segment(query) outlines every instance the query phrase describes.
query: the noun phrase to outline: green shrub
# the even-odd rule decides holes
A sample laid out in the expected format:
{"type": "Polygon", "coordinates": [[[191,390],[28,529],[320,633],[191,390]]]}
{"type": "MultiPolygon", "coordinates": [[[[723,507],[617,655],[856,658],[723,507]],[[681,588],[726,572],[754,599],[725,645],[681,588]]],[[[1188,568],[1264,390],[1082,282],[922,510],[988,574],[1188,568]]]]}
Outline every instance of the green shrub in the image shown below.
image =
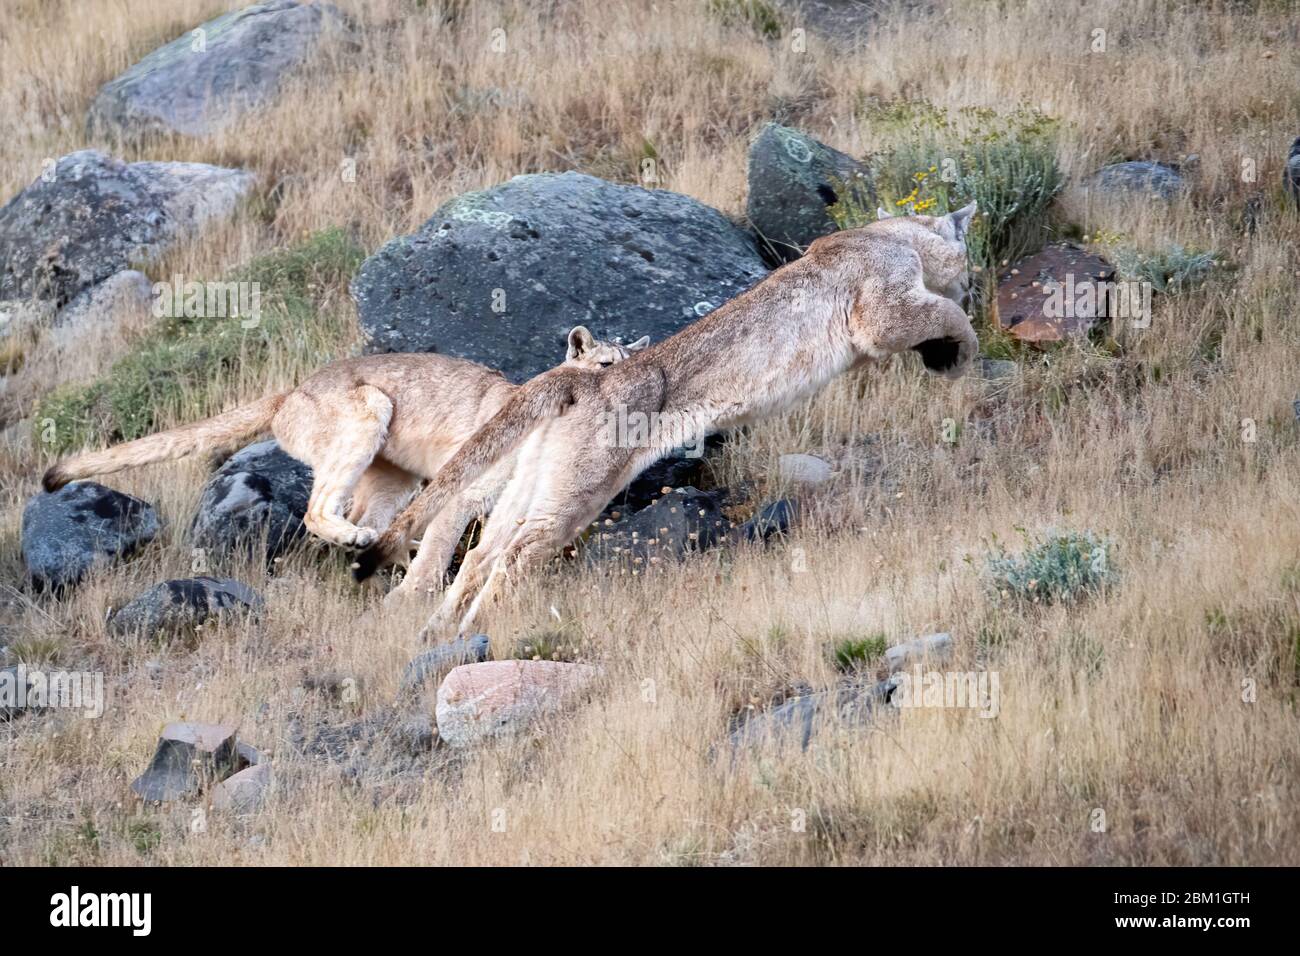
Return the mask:
{"type": "Polygon", "coordinates": [[[1203,284],[1215,270],[1216,256],[1213,252],[1189,250],[1176,243],[1156,252],[1143,253],[1129,246],[1120,246],[1111,251],[1111,257],[1122,279],[1148,282],[1154,291],[1161,294],[1175,294],[1192,290],[1203,284]]]}
{"type": "Polygon", "coordinates": [[[255,327],[245,328],[243,317],[163,317],[142,346],[114,364],[106,375],[91,383],[64,387],[47,396],[37,407],[32,420],[38,439],[58,454],[91,444],[130,440],[153,432],[163,418],[178,413],[188,398],[232,376],[255,372],[276,348],[293,353],[326,356],[342,346],[345,332],[334,315],[321,308],[323,300],[358,269],[365,252],[341,229],[331,229],[311,236],[300,245],[259,257],[224,281],[257,283],[261,293],[261,318],[255,327]]]}
{"type": "Polygon", "coordinates": [[[1035,542],[1022,528],[1026,548],[1018,554],[1010,554],[996,541],[987,562],[993,586],[1000,596],[1032,603],[1071,603],[1097,592],[1114,579],[1115,573],[1111,565],[1112,543],[1087,531],[1050,532],[1035,542]]]}

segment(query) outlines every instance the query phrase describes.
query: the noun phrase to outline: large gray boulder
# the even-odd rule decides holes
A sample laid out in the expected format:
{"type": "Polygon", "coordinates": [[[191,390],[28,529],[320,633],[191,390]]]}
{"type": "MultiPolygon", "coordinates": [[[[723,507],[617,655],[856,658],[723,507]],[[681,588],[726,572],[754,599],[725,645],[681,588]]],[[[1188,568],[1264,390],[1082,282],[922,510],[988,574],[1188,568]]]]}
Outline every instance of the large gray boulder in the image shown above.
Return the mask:
{"type": "Polygon", "coordinates": [[[23,512],[21,534],[22,555],[32,581],[39,588],[58,588],[75,584],[94,566],[128,556],[155,537],[161,527],[156,512],[150,504],[93,482],[74,482],[53,493],[41,493],[28,500],[23,512]]]}
{"type": "Polygon", "coordinates": [[[87,289],[141,261],[153,260],[182,238],[193,236],[204,223],[229,216],[255,183],[252,173],[197,163],[161,162],[127,163],[91,149],[62,156],[32,184],[0,208],[0,299],[48,299],[61,308],[87,289]]]}
{"type": "Polygon", "coordinates": [[[285,453],[273,439],[247,446],[228,459],[212,476],[203,489],[191,529],[194,545],[218,555],[228,554],[237,548],[250,549],[263,547],[268,559],[280,554],[305,534],[303,522],[312,484],[312,472],[309,467],[285,453]]]}
{"type": "Polygon", "coordinates": [[[368,259],[351,285],[369,351],[435,351],[482,362],[518,383],[560,363],[569,327],[586,323],[597,335],[629,341],[646,334],[656,343],[751,286],[767,272],[751,236],[713,209],[678,193],[614,184],[584,174],[572,173],[522,175],[493,188],[460,196],[443,205],[414,235],[393,240],[368,259]]]}
{"type": "Polygon", "coordinates": [[[1141,195],[1166,200],[1173,199],[1187,188],[1187,182],[1178,170],[1162,163],[1147,161],[1132,161],[1108,165],[1097,171],[1086,185],[1088,189],[1104,195],[1114,196],[1141,195]]]}
{"type": "Polygon", "coordinates": [[[870,211],[874,220],[875,195],[868,169],[850,156],[833,149],[797,130],[770,122],[754,140],[749,150],[747,216],[760,238],[765,253],[776,262],[795,260],[813,240],[836,231],[837,226],[828,209],[845,199],[870,211]]]}
{"type": "Polygon", "coordinates": [[[210,136],[234,122],[242,113],[273,101],[285,77],[310,60],[327,37],[347,33],[345,17],[329,3],[270,0],[213,18],[154,51],[118,77],[103,86],[90,107],[86,123],[92,134],[165,132],[198,137],[210,136]]]}

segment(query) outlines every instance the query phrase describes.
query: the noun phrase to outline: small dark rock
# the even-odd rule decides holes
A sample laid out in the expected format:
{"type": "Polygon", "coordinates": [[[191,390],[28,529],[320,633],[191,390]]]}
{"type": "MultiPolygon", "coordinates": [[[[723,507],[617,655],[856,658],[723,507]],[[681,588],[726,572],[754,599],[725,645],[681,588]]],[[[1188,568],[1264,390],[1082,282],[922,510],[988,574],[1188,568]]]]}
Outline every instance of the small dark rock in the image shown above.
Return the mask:
{"type": "Polygon", "coordinates": [[[490,638],[486,635],[480,634],[465,638],[458,638],[430,649],[418,655],[406,666],[401,679],[400,690],[404,693],[414,692],[439,679],[453,668],[462,664],[480,662],[488,659],[490,652],[490,638]]]}
{"type": "Polygon", "coordinates": [[[236,580],[200,577],[165,581],[149,589],[118,610],[111,618],[109,630],[118,635],[139,634],[145,637],[153,637],[162,633],[190,629],[214,617],[233,612],[257,610],[262,606],[262,599],[254,590],[236,580]]]}
{"type": "Polygon", "coordinates": [[[26,694],[32,683],[25,667],[21,665],[12,665],[0,668],[0,719],[10,719],[30,709],[26,694]]]}
{"type": "Polygon", "coordinates": [[[586,539],[586,554],[589,560],[615,559],[640,567],[659,559],[678,559],[690,552],[707,549],[721,539],[729,523],[719,508],[716,495],[687,486],[662,495],[657,502],[607,527],[602,524],[586,539]]]}
{"type": "Polygon", "coordinates": [[[237,763],[236,732],[233,726],[184,722],[170,724],[165,727],[150,765],[131,785],[131,789],[144,800],[152,802],[170,801],[197,794],[210,784],[223,779],[235,770],[237,763]]]}
{"type": "Polygon", "coordinates": [[[21,546],[24,561],[36,588],[60,588],[75,584],[95,565],[126,557],[155,537],[161,527],[156,512],[150,504],[93,482],[74,482],[53,493],[41,493],[31,498],[25,506],[22,519],[21,546]]]}
{"type": "Polygon", "coordinates": [[[782,498],[762,508],[758,514],[735,529],[733,535],[737,540],[758,543],[766,540],[775,534],[787,534],[798,515],[798,505],[794,499],[782,498]]]}
{"type": "Polygon", "coordinates": [[[1297,211],[1300,211],[1300,137],[1297,137],[1292,143],[1283,172],[1283,182],[1284,188],[1293,199],[1296,205],[1297,211]]]}

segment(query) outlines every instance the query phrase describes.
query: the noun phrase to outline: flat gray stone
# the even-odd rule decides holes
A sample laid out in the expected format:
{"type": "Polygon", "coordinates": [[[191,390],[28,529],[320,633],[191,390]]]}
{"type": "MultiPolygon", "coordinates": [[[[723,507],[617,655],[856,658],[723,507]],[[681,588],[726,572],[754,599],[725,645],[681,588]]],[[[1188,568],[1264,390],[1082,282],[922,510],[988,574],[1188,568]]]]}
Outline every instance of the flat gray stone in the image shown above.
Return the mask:
{"type": "Polygon", "coordinates": [[[885,652],[885,660],[892,674],[914,663],[943,664],[951,658],[953,651],[953,641],[950,633],[937,633],[921,637],[887,648],[885,652]]]}
{"type": "Polygon", "coordinates": [[[826,726],[860,726],[868,725],[880,707],[887,703],[896,685],[891,679],[869,684],[848,684],[832,689],[793,697],[774,708],[756,713],[739,725],[731,734],[732,747],[760,746],[766,743],[781,745],[797,741],[801,750],[806,750],[817,733],[826,726]]]}
{"type": "Polygon", "coordinates": [[[1100,169],[1088,183],[1088,187],[1099,192],[1115,195],[1130,194],[1140,194],[1164,200],[1172,199],[1187,188],[1186,180],[1175,168],[1161,163],[1146,161],[1133,161],[1112,164],[1100,169]]]}
{"type": "Polygon", "coordinates": [[[782,454],[778,461],[778,473],[784,481],[802,484],[820,484],[830,479],[833,470],[830,463],[819,457],[808,454],[782,454]]]}

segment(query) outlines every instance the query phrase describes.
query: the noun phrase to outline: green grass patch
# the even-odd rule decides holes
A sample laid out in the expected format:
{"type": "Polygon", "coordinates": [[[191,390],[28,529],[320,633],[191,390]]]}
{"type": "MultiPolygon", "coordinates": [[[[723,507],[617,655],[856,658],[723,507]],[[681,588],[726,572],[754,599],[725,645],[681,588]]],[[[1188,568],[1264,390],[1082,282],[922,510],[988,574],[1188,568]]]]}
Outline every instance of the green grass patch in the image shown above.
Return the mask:
{"type": "Polygon", "coordinates": [[[251,328],[244,317],[186,317],[179,308],[161,320],[139,349],[115,363],[106,375],[92,382],[58,389],[39,403],[32,418],[37,441],[59,454],[93,444],[113,443],[141,437],[156,430],[165,418],[184,412],[210,413],[221,397],[211,389],[236,377],[255,376],[276,352],[318,358],[333,356],[344,344],[351,333],[323,303],[345,285],[364,259],[364,251],[343,229],[332,229],[313,234],[301,244],[261,256],[222,281],[256,284],[260,291],[261,316],[251,328]]]}
{"type": "Polygon", "coordinates": [[[781,18],[775,6],[765,0],[709,0],[708,10],[716,18],[727,24],[741,24],[749,26],[761,37],[768,39],[778,39],[782,36],[783,28],[781,18]]]}
{"type": "Polygon", "coordinates": [[[832,643],[831,652],[836,668],[844,673],[856,670],[882,657],[887,649],[887,639],[882,633],[863,637],[846,637],[832,643]]]}

